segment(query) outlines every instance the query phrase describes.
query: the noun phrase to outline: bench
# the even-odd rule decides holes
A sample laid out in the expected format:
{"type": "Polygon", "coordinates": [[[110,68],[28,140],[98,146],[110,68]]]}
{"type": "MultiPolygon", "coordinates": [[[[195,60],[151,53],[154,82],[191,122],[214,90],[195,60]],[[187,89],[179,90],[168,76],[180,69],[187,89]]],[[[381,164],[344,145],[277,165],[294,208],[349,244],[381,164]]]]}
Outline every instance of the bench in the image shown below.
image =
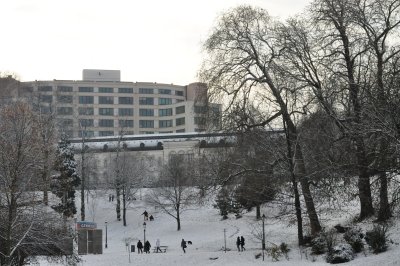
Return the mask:
{"type": "MultiPolygon", "coordinates": [[[[166,253],[168,246],[161,246],[159,247],[162,253],[166,253]]],[[[154,247],[153,249],[153,253],[159,253],[161,252],[157,251],[157,247],[154,247]]]]}

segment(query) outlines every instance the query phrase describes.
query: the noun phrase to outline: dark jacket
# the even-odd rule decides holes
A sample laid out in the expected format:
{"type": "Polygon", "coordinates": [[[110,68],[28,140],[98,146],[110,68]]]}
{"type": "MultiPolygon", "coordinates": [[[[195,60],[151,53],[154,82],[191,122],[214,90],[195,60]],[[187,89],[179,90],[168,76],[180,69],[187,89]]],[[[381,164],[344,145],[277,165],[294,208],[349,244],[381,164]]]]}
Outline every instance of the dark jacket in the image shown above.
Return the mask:
{"type": "Polygon", "coordinates": [[[143,245],[141,241],[139,240],[138,244],[137,242],[137,247],[138,249],[142,249],[143,247],[143,245]]]}
{"type": "Polygon", "coordinates": [[[187,247],[186,244],[186,240],[185,242],[182,238],[181,246],[182,248],[186,248],[187,247]]]}
{"type": "Polygon", "coordinates": [[[144,249],[147,251],[149,251],[151,246],[150,242],[148,241],[146,241],[144,245],[144,249]]]}

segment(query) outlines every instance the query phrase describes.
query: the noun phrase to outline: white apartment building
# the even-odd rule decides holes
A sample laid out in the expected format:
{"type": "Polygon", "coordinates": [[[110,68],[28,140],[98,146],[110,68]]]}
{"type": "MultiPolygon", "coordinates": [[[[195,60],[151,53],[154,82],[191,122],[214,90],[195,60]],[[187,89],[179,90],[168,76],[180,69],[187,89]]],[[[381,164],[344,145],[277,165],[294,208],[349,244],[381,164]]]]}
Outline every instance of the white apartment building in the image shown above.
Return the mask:
{"type": "Polygon", "coordinates": [[[219,115],[221,111],[221,105],[208,103],[207,98],[207,86],[203,83],[194,83],[184,86],[169,84],[142,82],[124,82],[120,80],[120,70],[112,70],[84,69],[82,80],[59,80],[22,82],[20,95],[35,95],[37,99],[37,105],[43,113],[55,113],[61,130],[71,137],[91,137],[116,136],[122,134],[126,135],[195,132],[205,131],[210,124],[205,119],[206,113],[215,115],[214,126],[219,123],[219,115]]]}

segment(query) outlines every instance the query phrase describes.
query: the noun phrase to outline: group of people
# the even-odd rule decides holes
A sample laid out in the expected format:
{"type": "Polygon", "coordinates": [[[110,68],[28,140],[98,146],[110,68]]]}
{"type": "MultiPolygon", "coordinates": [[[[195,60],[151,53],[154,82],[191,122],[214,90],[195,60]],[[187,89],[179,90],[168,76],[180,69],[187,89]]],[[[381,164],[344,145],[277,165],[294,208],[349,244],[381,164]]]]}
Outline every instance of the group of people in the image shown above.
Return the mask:
{"type": "MultiPolygon", "coordinates": [[[[138,253],[144,253],[142,252],[149,254],[150,252],[151,245],[149,241],[147,240],[144,244],[139,240],[137,244],[138,253]]],[[[159,248],[159,239],[157,240],[158,242],[158,250],[159,248]]]]}
{"type": "MultiPolygon", "coordinates": [[[[151,244],[150,243],[148,240],[143,245],[141,241],[139,240],[137,244],[138,253],[144,253],[150,253],[151,244]]],[[[243,236],[239,237],[238,235],[236,242],[237,248],[239,252],[246,250],[244,246],[245,246],[245,240],[243,236]]],[[[184,253],[186,253],[187,243],[183,238],[181,242],[181,247],[184,253]]],[[[162,250],[160,248],[160,239],[157,239],[156,242],[156,247],[155,252],[162,252],[162,250]]],[[[191,241],[187,241],[189,242],[190,245],[191,243],[191,241]]]]}
{"type": "Polygon", "coordinates": [[[237,248],[239,252],[242,251],[244,251],[245,250],[244,246],[245,244],[245,240],[243,236],[239,237],[238,235],[236,242],[237,248]]]}
{"type": "MultiPolygon", "coordinates": [[[[149,241],[145,241],[144,246],[140,240],[139,240],[137,244],[138,253],[143,253],[143,251],[146,253],[150,253],[150,251],[151,245],[149,241]]],[[[238,235],[236,242],[237,248],[239,252],[246,250],[244,246],[245,246],[245,240],[243,236],[239,237],[238,235]]],[[[154,221],[154,218],[151,214],[150,217],[148,213],[146,210],[141,214],[144,215],[144,219],[145,221],[150,219],[150,221],[154,221]]],[[[187,243],[183,238],[181,242],[181,247],[184,253],[186,253],[187,243]]],[[[162,252],[160,248],[160,241],[161,240],[157,239],[155,252],[162,252]]]]}
{"type": "Polygon", "coordinates": [[[144,215],[144,219],[145,221],[150,219],[151,222],[152,220],[153,222],[154,218],[151,214],[150,217],[148,213],[146,210],[141,214],[144,215]]]}

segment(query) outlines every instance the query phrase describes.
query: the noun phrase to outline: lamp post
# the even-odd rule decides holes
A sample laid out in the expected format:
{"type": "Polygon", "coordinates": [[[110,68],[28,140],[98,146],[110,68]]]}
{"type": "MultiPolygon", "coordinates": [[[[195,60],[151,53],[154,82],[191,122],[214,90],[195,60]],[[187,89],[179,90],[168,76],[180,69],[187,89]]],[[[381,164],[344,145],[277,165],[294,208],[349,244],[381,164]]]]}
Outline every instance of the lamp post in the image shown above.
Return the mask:
{"type": "Polygon", "coordinates": [[[146,241],[146,222],[143,223],[144,235],[144,240],[143,245],[146,241]]]}
{"type": "Polygon", "coordinates": [[[108,248],[107,237],[108,239],[107,230],[107,220],[105,223],[105,230],[106,228],[105,234],[106,232],[105,237],[105,248],[108,248]]]}
{"type": "Polygon", "coordinates": [[[77,217],[74,217],[74,231],[76,235],[77,227],[77,217]]]}
{"type": "Polygon", "coordinates": [[[226,230],[224,227],[224,251],[226,254],[226,230]]]}
{"type": "Polygon", "coordinates": [[[265,218],[265,214],[263,214],[262,217],[262,235],[263,233],[262,238],[262,250],[263,260],[264,262],[264,258],[265,244],[265,231],[264,224],[265,226],[264,222],[266,217],[265,218]]]}

